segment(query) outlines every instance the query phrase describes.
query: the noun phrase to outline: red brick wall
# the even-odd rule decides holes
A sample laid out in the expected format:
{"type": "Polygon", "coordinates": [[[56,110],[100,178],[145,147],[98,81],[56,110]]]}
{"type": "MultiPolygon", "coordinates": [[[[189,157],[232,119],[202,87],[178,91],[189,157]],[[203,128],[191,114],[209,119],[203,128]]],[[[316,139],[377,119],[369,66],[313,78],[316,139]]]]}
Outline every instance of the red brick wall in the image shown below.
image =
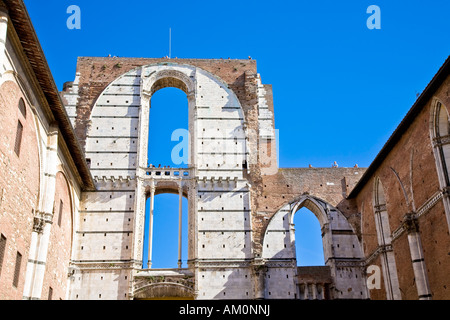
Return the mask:
{"type": "Polygon", "coordinates": [[[39,183],[39,158],[36,132],[33,112],[26,103],[26,120],[22,115],[18,108],[19,99],[23,96],[20,89],[15,83],[8,81],[1,86],[0,91],[0,192],[1,199],[0,208],[0,231],[7,239],[5,254],[0,276],[0,299],[22,299],[24,282],[33,225],[33,210],[37,207],[39,183]],[[23,136],[19,158],[14,151],[16,133],[18,118],[23,124],[23,136]],[[17,251],[21,253],[22,259],[19,282],[17,288],[12,286],[17,251]]]}
{"type": "MultiPolygon", "coordinates": [[[[378,245],[376,234],[373,204],[373,195],[374,181],[378,175],[384,188],[391,232],[395,231],[400,225],[405,214],[413,211],[412,200],[417,210],[440,189],[435,159],[430,136],[430,117],[432,104],[430,100],[411,124],[407,131],[356,197],[358,212],[362,212],[362,230],[363,248],[366,258],[374,252],[378,245]],[[401,186],[391,167],[397,172],[403,187],[401,186]],[[403,189],[407,192],[405,197],[403,189]]],[[[450,237],[442,200],[418,219],[420,233],[433,299],[450,299],[450,281],[448,275],[450,268],[450,237]]],[[[411,258],[406,231],[392,243],[398,272],[400,290],[404,299],[418,299],[417,291],[412,267],[411,258]]],[[[447,93],[450,87],[448,79],[435,94],[448,108],[450,105],[450,99],[447,93]]],[[[371,295],[372,299],[384,299],[384,287],[380,290],[372,290],[371,295]]],[[[374,263],[380,265],[377,258],[374,263]]]]}
{"type": "Polygon", "coordinates": [[[67,286],[67,278],[68,266],[71,256],[72,234],[72,213],[70,192],[67,181],[62,172],[58,172],[56,176],[56,181],[54,213],[53,221],[50,238],[45,272],[41,299],[46,300],[49,296],[49,288],[53,288],[52,300],[65,299],[67,286]],[[62,206],[61,225],[58,224],[59,220],[60,208],[61,200],[63,204],[62,206]]]}

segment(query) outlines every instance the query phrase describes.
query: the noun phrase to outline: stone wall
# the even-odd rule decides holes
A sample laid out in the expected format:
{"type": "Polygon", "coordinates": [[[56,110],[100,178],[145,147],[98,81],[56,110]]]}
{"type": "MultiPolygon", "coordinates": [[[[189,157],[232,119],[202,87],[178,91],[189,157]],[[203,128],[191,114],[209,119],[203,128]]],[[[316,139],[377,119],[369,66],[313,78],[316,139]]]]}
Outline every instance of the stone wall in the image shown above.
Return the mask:
{"type": "MultiPolygon", "coordinates": [[[[116,274],[119,264],[125,268],[134,267],[128,292],[116,291],[126,288],[126,281],[107,294],[99,293],[103,298],[132,297],[137,285],[133,280],[143,263],[142,258],[145,199],[152,193],[169,192],[177,193],[180,182],[189,201],[189,266],[194,272],[196,298],[201,299],[245,299],[258,297],[294,299],[297,295],[295,257],[292,252],[285,257],[288,261],[282,264],[272,263],[266,273],[259,272],[263,258],[271,260],[275,257],[262,255],[262,248],[268,223],[279,210],[308,193],[348,212],[352,211],[344,198],[365,170],[354,168],[326,168],[278,169],[272,86],[263,84],[254,60],[148,59],[113,58],[79,58],[75,82],[66,85],[62,96],[68,104],[66,108],[91,165],[91,171],[97,182],[98,192],[84,193],[82,204],[73,265],[76,269],[70,298],[84,299],[91,294],[81,289],[87,285],[95,291],[104,291],[105,283],[91,276],[91,271],[106,279],[110,273],[116,274]],[[166,178],[164,170],[154,177],[158,170],[147,169],[147,141],[151,94],[166,86],[174,86],[186,92],[189,106],[189,131],[192,138],[191,143],[190,175],[181,182],[174,177],[172,170],[166,178]],[[118,221],[113,232],[107,228],[105,222],[113,212],[118,221]],[[118,235],[132,233],[133,241],[118,235]],[[116,252],[109,244],[112,240],[117,244],[116,252]],[[127,179],[126,187],[118,182],[127,179]]],[[[339,241],[345,248],[345,243],[336,234],[328,242],[339,241]]],[[[355,226],[346,228],[353,234],[359,228],[355,218],[355,226]]],[[[280,245],[284,240],[274,239],[273,247],[280,245]]],[[[352,287],[359,293],[362,287],[356,284],[352,287]]],[[[358,259],[357,253],[350,253],[351,257],[358,259]]]]}

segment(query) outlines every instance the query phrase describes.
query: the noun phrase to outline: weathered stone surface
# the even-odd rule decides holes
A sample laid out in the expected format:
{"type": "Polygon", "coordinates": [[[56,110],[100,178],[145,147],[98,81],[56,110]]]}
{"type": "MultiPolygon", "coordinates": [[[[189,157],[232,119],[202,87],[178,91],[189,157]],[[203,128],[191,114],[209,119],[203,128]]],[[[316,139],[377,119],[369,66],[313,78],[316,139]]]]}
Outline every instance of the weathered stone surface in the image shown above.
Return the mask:
{"type": "Polygon", "coordinates": [[[368,299],[446,299],[450,297],[447,271],[450,267],[450,159],[449,134],[449,61],[443,65],[369,168],[278,168],[273,89],[264,83],[257,71],[255,60],[79,57],[74,81],[65,84],[63,92],[57,94],[38,43],[20,1],[6,1],[8,13],[1,11],[0,54],[0,254],[0,299],[368,299]],[[186,269],[143,270],[146,200],[160,193],[173,193],[188,199],[188,264],[186,269]],[[150,102],[152,94],[165,87],[176,87],[186,93],[189,109],[190,151],[189,168],[149,168],[147,162],[150,102]],[[320,222],[326,266],[297,268],[294,216],[303,206],[310,210],[320,222]],[[367,287],[367,281],[373,276],[381,281],[379,287],[367,287]],[[14,152],[20,125],[22,125],[20,152],[14,152]],[[67,116],[62,109],[59,96],[65,104],[67,116]],[[11,26],[18,32],[5,32],[11,26]]]}

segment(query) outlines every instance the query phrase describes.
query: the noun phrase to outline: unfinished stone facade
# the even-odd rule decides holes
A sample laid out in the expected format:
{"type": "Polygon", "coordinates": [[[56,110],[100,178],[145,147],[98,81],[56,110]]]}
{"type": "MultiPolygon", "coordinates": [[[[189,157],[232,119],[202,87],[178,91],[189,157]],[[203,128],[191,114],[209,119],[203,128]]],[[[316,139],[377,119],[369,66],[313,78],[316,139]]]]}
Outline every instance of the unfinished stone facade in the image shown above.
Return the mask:
{"type": "MultiPolygon", "coordinates": [[[[362,174],[364,169],[334,168],[278,169],[272,87],[262,83],[254,60],[150,59],[115,58],[79,58],[75,82],[67,84],[62,95],[66,103],[66,109],[85,153],[96,185],[96,191],[83,193],[75,239],[71,299],[116,299],[145,298],[144,291],[150,299],[156,296],[151,288],[160,288],[162,284],[154,281],[155,275],[165,278],[163,270],[143,269],[143,244],[145,222],[145,201],[159,193],[174,193],[187,198],[189,220],[188,269],[178,271],[191,279],[183,290],[187,298],[200,299],[300,299],[297,272],[293,219],[295,212],[304,206],[316,214],[321,224],[327,263],[333,280],[327,287],[331,298],[366,298],[362,252],[355,230],[359,226],[343,215],[337,207],[362,174]],[[147,157],[151,94],[165,87],[177,87],[187,94],[189,112],[190,156],[188,168],[163,169],[148,167],[147,157]],[[118,279],[113,287],[104,286],[108,279],[118,279]],[[345,274],[345,281],[338,278],[337,274],[345,274]]],[[[164,288],[172,286],[177,297],[179,284],[164,282],[164,288]]],[[[317,292],[322,292],[322,283],[312,284],[317,292]]],[[[168,270],[167,278],[176,270],[168,270]]]]}
{"type": "MultiPolygon", "coordinates": [[[[448,200],[450,151],[449,146],[449,61],[443,65],[369,168],[278,168],[277,141],[272,87],[263,83],[254,60],[217,59],[79,58],[74,81],[65,84],[63,92],[57,91],[23,3],[19,0],[0,1],[0,112],[0,167],[0,299],[71,299],[75,300],[192,299],[450,299],[447,270],[450,266],[450,204],[448,200]],[[182,168],[158,168],[149,166],[147,156],[152,94],[165,87],[174,87],[184,91],[188,102],[189,164],[182,168]],[[178,195],[181,216],[182,198],[188,199],[188,266],[182,269],[180,252],[178,269],[152,269],[153,206],[155,195],[170,193],[178,195]],[[314,213],[320,223],[325,261],[323,267],[297,267],[294,216],[303,206],[314,213]],[[149,261],[144,261],[144,236],[148,237],[149,261]],[[150,199],[149,218],[145,217],[146,199],[150,199]]],[[[181,243],[179,238],[166,240],[181,243]]]]}

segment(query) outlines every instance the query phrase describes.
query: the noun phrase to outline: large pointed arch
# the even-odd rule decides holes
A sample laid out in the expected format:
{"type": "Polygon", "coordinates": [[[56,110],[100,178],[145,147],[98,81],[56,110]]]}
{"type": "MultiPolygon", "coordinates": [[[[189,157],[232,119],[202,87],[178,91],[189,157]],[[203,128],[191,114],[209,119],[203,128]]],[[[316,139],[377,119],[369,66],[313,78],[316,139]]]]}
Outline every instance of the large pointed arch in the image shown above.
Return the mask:
{"type": "Polygon", "coordinates": [[[266,261],[266,265],[270,267],[276,261],[286,263],[290,260],[291,265],[295,265],[296,258],[295,247],[295,231],[293,223],[293,217],[298,210],[305,207],[315,214],[320,223],[325,263],[330,270],[333,281],[332,287],[332,294],[334,298],[365,298],[364,266],[362,249],[358,238],[353,228],[346,218],[338,209],[322,199],[311,195],[305,194],[280,208],[271,218],[266,228],[263,241],[262,258],[266,261]],[[350,276],[356,280],[351,283],[347,281],[350,276]]]}

